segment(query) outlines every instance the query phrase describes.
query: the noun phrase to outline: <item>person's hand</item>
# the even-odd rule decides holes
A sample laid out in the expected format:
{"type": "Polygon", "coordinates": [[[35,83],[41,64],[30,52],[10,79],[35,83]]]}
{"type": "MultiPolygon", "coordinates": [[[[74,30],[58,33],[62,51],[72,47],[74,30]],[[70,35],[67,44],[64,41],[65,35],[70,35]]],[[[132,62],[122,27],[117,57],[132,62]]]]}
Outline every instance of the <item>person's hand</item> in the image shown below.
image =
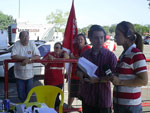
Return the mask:
{"type": "Polygon", "coordinates": [[[84,72],[78,70],[76,73],[77,76],[79,76],[81,82],[83,82],[84,74],[84,72]]]}
{"type": "Polygon", "coordinates": [[[54,60],[55,58],[55,57],[49,54],[48,57],[49,60],[54,60]]]}
{"type": "Polygon", "coordinates": [[[106,82],[110,81],[110,77],[106,76],[105,77],[97,78],[96,77],[84,78],[84,81],[91,83],[108,83],[106,82]]]}
{"type": "Polygon", "coordinates": [[[72,52],[70,55],[70,58],[74,59],[75,57],[72,52]]]}
{"type": "Polygon", "coordinates": [[[24,65],[31,63],[31,60],[28,58],[27,57],[24,61],[23,59],[22,66],[26,66],[24,65]]]}
{"type": "Polygon", "coordinates": [[[95,83],[99,83],[99,78],[93,77],[89,78],[84,78],[84,81],[88,82],[92,84],[95,83]]]}
{"type": "Polygon", "coordinates": [[[121,81],[122,80],[118,80],[120,79],[116,76],[112,76],[111,75],[110,80],[113,84],[114,85],[120,85],[121,81]]]}
{"type": "Polygon", "coordinates": [[[69,55],[65,52],[63,54],[64,58],[69,59],[69,55]]]}
{"type": "Polygon", "coordinates": [[[76,55],[75,56],[72,52],[70,55],[70,58],[74,59],[78,59],[80,57],[76,55]]]}
{"type": "Polygon", "coordinates": [[[101,83],[108,83],[106,82],[110,81],[110,77],[108,76],[103,76],[105,77],[101,77],[100,80],[101,83]]]}

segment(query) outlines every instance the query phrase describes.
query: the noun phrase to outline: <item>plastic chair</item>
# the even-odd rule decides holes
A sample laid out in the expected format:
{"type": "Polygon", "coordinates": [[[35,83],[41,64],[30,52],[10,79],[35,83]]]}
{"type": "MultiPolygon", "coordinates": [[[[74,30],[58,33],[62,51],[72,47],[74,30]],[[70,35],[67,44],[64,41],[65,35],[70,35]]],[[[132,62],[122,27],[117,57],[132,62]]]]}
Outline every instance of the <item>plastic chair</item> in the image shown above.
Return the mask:
{"type": "Polygon", "coordinates": [[[63,91],[59,88],[55,86],[47,85],[43,85],[45,86],[37,86],[31,89],[30,92],[29,92],[27,97],[24,103],[29,103],[31,97],[34,92],[36,95],[37,102],[44,103],[49,107],[52,108],[54,108],[55,104],[55,101],[58,94],[60,93],[61,97],[61,101],[59,107],[59,113],[63,113],[63,109],[64,95],[63,91]]]}

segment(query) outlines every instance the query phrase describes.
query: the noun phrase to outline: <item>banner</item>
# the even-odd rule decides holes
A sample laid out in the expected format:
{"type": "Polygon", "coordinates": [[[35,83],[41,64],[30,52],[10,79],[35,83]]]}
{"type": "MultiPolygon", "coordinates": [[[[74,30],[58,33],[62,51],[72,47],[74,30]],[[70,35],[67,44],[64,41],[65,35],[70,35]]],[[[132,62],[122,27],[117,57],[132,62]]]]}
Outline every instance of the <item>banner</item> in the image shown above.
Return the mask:
{"type": "Polygon", "coordinates": [[[64,35],[63,46],[65,49],[69,50],[70,53],[74,52],[73,51],[74,38],[77,36],[78,31],[77,26],[75,13],[74,4],[74,0],[72,2],[71,12],[70,10],[70,12],[66,27],[64,35]]]}

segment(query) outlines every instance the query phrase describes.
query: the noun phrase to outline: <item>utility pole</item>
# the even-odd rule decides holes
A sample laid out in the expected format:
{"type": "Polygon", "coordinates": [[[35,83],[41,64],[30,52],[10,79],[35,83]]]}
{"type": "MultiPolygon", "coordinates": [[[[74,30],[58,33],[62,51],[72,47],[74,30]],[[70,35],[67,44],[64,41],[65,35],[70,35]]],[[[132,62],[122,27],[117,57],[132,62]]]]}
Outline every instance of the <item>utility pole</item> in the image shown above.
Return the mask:
{"type": "Polygon", "coordinates": [[[19,4],[18,13],[18,18],[20,18],[20,0],[19,0],[19,4]]]}
{"type": "Polygon", "coordinates": [[[150,9],[150,0],[146,0],[149,1],[149,5],[148,3],[150,9]]]}

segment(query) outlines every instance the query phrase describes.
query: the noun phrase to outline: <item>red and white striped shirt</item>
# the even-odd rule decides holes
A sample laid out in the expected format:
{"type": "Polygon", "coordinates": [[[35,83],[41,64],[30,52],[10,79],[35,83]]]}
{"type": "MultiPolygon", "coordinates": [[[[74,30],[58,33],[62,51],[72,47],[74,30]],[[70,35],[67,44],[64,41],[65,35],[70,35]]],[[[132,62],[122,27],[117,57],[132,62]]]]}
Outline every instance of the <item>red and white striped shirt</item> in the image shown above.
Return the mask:
{"type": "MultiPolygon", "coordinates": [[[[133,44],[122,56],[121,54],[119,61],[117,65],[117,73],[120,80],[130,80],[135,78],[139,73],[147,71],[146,60],[146,59],[143,53],[137,48],[135,44],[133,44]]],[[[137,105],[141,104],[141,87],[133,87],[123,86],[119,86],[114,88],[114,103],[116,103],[122,105],[137,105]]]]}

